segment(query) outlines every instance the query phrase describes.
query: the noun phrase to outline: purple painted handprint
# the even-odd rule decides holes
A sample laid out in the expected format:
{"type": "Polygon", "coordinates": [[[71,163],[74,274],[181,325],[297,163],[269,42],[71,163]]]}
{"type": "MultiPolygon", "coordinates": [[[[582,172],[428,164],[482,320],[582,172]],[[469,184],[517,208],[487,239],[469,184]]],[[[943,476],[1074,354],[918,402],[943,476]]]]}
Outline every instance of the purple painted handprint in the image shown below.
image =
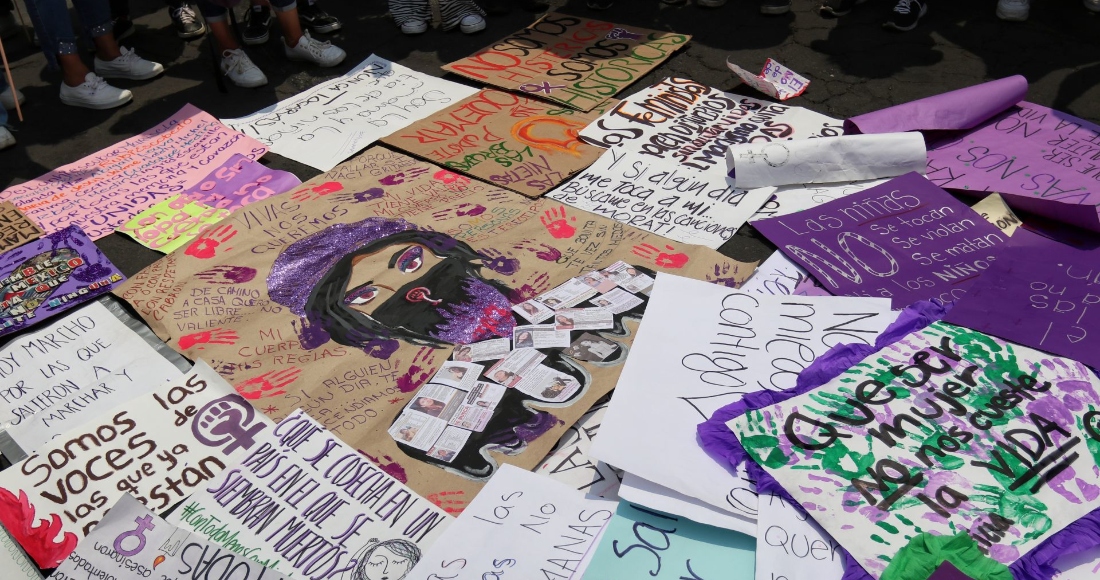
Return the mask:
{"type": "Polygon", "coordinates": [[[221,265],[196,274],[195,277],[206,282],[208,284],[242,284],[253,280],[257,274],[257,270],[253,268],[239,266],[221,265]]]}

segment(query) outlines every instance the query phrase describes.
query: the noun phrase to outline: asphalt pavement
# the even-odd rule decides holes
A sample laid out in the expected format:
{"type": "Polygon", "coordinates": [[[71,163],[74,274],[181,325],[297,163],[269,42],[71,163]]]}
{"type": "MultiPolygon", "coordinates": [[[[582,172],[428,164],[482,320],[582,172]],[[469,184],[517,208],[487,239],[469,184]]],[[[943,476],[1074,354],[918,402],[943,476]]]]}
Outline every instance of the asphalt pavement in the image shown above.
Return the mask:
{"type": "MultiPolygon", "coordinates": [[[[725,66],[726,59],[753,71],[771,57],[812,80],[806,94],[788,102],[841,118],[1014,74],[1023,74],[1031,84],[1027,98],[1100,124],[1100,14],[1089,13],[1078,0],[1033,0],[1030,21],[1019,23],[1001,22],[994,16],[995,0],[933,0],[927,15],[913,32],[897,33],[880,27],[894,2],[869,0],[840,20],[819,17],[816,2],[795,0],[792,12],[783,16],[762,16],[755,1],[733,0],[719,9],[664,5],[655,0],[620,0],[611,10],[596,12],[587,8],[584,0],[552,0],[556,11],[636,26],[693,34],[690,45],[638,82],[628,92],[670,75],[686,76],[715,87],[752,96],[762,96],[738,82],[725,66]]],[[[342,73],[373,53],[428,74],[443,76],[441,65],[462,57],[532,22],[538,16],[515,7],[509,15],[490,17],[485,31],[472,35],[434,30],[413,38],[402,35],[390,19],[384,0],[321,0],[324,8],[344,21],[344,29],[325,37],[348,51],[345,63],[327,70],[285,60],[277,31],[266,45],[246,49],[271,82],[263,88],[218,90],[209,38],[184,41],[175,37],[165,5],[159,0],[133,0],[132,10],[137,32],[121,44],[136,48],[141,56],[165,64],[164,76],[148,82],[119,81],[116,85],[133,90],[134,102],[109,112],[70,108],[58,99],[59,73],[48,69],[43,55],[22,35],[3,40],[16,83],[26,96],[23,122],[10,118],[19,145],[0,153],[0,189],[32,178],[148,129],[190,102],[219,118],[232,118],[257,110],[342,73]]],[[[127,274],[132,274],[161,256],[116,233],[99,241],[100,248],[127,274]]],[[[745,230],[721,250],[745,261],[765,256],[771,249],[745,230]]],[[[304,181],[318,174],[316,170],[270,153],[263,159],[273,167],[292,171],[304,181]]],[[[448,74],[451,81],[471,83],[448,74]]]]}

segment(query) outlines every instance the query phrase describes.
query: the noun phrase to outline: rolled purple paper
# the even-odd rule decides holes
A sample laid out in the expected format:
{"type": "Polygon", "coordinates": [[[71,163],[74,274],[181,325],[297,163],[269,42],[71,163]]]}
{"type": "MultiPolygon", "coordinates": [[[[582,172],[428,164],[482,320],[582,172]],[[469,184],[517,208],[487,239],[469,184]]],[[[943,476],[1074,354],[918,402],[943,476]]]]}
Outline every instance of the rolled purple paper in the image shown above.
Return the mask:
{"type": "Polygon", "coordinates": [[[1020,102],[1026,95],[1028,85],[1024,76],[1016,75],[981,84],[925,98],[850,118],[844,122],[844,134],[877,133],[935,130],[964,130],[971,129],[1020,102]]]}

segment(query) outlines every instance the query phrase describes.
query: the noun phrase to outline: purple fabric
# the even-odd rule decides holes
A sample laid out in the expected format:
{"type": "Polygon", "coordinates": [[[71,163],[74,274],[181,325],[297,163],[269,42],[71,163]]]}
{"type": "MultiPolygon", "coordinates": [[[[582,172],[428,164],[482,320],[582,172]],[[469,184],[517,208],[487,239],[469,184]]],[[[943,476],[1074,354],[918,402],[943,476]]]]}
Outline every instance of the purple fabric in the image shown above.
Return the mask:
{"type": "Polygon", "coordinates": [[[289,190],[301,184],[300,180],[292,173],[270,169],[258,162],[236,153],[219,167],[212,171],[196,185],[181,193],[193,201],[215,208],[233,210],[289,190]]]}
{"type": "Polygon", "coordinates": [[[1086,314],[1100,305],[1100,292],[1095,287],[1096,265],[1100,263],[1100,250],[1082,250],[1052,240],[1024,229],[1019,229],[991,266],[970,289],[946,318],[947,322],[997,336],[1009,341],[1080,361],[1094,368],[1100,368],[1100,316],[1086,314]]]}
{"type": "Polygon", "coordinates": [[[891,107],[851,118],[844,122],[845,134],[938,130],[961,130],[970,129],[999,114],[1022,100],[1026,96],[1028,85],[1024,77],[1016,75],[891,107]]]}
{"type": "Polygon", "coordinates": [[[974,580],[969,576],[960,571],[949,561],[944,561],[937,569],[927,580],[974,580]]]}
{"type": "Polygon", "coordinates": [[[997,250],[1007,242],[1007,236],[971,209],[913,171],[885,183],[803,211],[783,216],[754,221],[753,225],[788,256],[814,276],[826,289],[835,294],[853,296],[891,297],[894,310],[920,300],[937,299],[946,302],[965,296],[966,289],[993,260],[997,250]]]}

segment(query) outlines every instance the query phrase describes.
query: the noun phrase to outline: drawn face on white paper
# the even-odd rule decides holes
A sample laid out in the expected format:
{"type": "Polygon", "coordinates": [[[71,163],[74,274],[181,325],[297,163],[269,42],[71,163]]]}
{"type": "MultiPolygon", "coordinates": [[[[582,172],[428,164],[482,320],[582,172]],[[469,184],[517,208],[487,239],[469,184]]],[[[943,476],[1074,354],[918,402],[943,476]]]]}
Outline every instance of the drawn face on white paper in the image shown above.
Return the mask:
{"type": "MultiPolygon", "coordinates": [[[[371,553],[368,559],[358,568],[362,573],[358,580],[402,580],[406,576],[418,559],[410,555],[402,555],[395,552],[386,545],[381,545],[371,553]]],[[[403,552],[407,550],[398,550],[403,552]]]]}

